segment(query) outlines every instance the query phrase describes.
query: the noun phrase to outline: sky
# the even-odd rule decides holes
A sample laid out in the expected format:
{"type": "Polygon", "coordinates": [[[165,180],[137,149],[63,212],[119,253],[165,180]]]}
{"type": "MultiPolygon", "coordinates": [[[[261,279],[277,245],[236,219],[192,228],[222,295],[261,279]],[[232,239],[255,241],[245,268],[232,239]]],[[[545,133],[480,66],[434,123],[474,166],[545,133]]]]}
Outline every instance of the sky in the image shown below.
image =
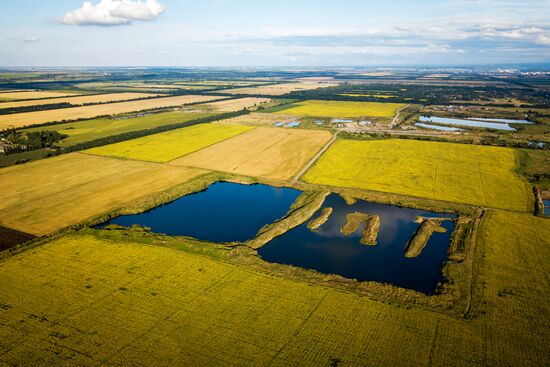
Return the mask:
{"type": "Polygon", "coordinates": [[[431,65],[457,65],[531,63],[550,63],[550,0],[418,0],[414,1],[326,0],[200,0],[0,0],[0,66],[137,66],[292,67],[296,66],[316,67],[431,65]]]}

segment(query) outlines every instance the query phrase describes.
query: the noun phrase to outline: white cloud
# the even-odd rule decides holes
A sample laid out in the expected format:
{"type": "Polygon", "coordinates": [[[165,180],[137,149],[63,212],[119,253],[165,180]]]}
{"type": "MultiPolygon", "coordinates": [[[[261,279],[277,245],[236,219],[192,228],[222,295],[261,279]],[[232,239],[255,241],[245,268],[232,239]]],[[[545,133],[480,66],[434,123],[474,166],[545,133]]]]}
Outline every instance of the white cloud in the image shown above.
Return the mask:
{"type": "Polygon", "coordinates": [[[156,19],[166,8],[156,0],[102,0],[96,5],[89,1],[85,1],[81,8],[66,13],[61,20],[61,24],[74,25],[90,25],[107,26],[131,24],[133,20],[147,21],[156,19]]]}
{"type": "Polygon", "coordinates": [[[37,42],[40,39],[36,36],[27,35],[23,40],[24,42],[29,43],[37,42]]]}
{"type": "Polygon", "coordinates": [[[550,46],[550,36],[549,36],[542,34],[538,36],[535,42],[538,44],[548,46],[550,46]]]}

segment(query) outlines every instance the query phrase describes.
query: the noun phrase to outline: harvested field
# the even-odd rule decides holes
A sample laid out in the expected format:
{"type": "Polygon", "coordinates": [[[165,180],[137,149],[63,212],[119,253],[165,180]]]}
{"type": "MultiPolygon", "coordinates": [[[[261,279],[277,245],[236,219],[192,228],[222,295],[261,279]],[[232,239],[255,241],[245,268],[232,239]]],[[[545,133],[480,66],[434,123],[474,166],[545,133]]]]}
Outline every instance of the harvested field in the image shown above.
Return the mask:
{"type": "Polygon", "coordinates": [[[111,211],[137,200],[181,184],[204,172],[199,170],[168,166],[145,162],[127,161],[74,153],[53,158],[7,168],[0,170],[0,225],[36,235],[43,235],[111,211]]]}
{"type": "MultiPolygon", "coordinates": [[[[200,124],[192,126],[147,136],[140,138],[90,149],[85,152],[90,154],[114,157],[119,158],[140,160],[158,162],[167,162],[204,148],[255,128],[248,126],[209,124],[200,124]]],[[[223,159],[227,159],[227,157],[219,157],[223,159]]]]}
{"type": "Polygon", "coordinates": [[[232,94],[247,95],[245,94],[254,95],[259,95],[278,96],[286,94],[291,92],[309,90],[327,87],[335,86],[337,84],[305,83],[286,83],[284,84],[278,84],[263,86],[238,88],[219,91],[216,93],[232,94]]]}
{"type": "Polygon", "coordinates": [[[255,106],[259,106],[260,104],[269,102],[272,100],[268,98],[258,98],[251,97],[247,98],[241,98],[208,103],[202,106],[214,108],[216,111],[223,112],[232,112],[244,109],[245,108],[250,108],[255,106]]]}
{"type": "Polygon", "coordinates": [[[128,116],[117,118],[108,118],[88,120],[54,125],[50,125],[27,129],[26,131],[41,131],[45,130],[56,131],[69,136],[56,143],[56,144],[62,147],[66,147],[110,136],[129,132],[149,129],[203,118],[215,115],[215,113],[189,112],[172,111],[168,112],[156,113],[145,116],[138,116],[136,117],[128,116]]]}
{"type": "Polygon", "coordinates": [[[59,103],[69,103],[73,105],[79,105],[97,103],[102,103],[138,99],[159,96],[159,94],[137,93],[110,93],[108,94],[88,95],[72,97],[59,98],[43,99],[32,101],[4,102],[0,104],[0,109],[9,108],[14,108],[30,106],[54,104],[59,103]]]}
{"type": "Polygon", "coordinates": [[[530,188],[526,182],[513,172],[518,165],[515,150],[507,148],[395,139],[391,140],[364,141],[338,139],[303,177],[304,181],[317,184],[365,189],[481,206],[522,211],[531,211],[533,207],[533,200],[530,188]]]}
{"type": "Polygon", "coordinates": [[[0,251],[2,251],[31,240],[35,238],[35,236],[30,234],[18,231],[13,229],[7,228],[0,226],[0,251]]]}
{"type": "Polygon", "coordinates": [[[284,114],[315,117],[348,118],[373,117],[393,117],[399,109],[403,108],[406,104],[394,103],[370,102],[331,101],[312,100],[306,101],[291,105],[289,109],[279,111],[284,114]]]}
{"type": "Polygon", "coordinates": [[[235,117],[230,119],[226,119],[219,122],[221,124],[237,124],[242,125],[265,126],[271,126],[278,122],[284,121],[288,121],[288,122],[296,120],[296,117],[292,115],[285,115],[270,113],[253,112],[248,114],[235,117]]]}
{"type": "Polygon", "coordinates": [[[218,99],[220,97],[192,95],[179,96],[159,98],[155,98],[143,100],[96,105],[70,108],[64,108],[52,110],[21,113],[6,115],[0,115],[0,129],[15,127],[20,127],[50,122],[64,121],[98,117],[96,116],[112,115],[132,112],[183,105],[193,103],[210,101],[218,99]]]}
{"type": "Polygon", "coordinates": [[[221,171],[236,173],[244,175],[281,179],[290,179],[330,140],[331,134],[325,131],[309,130],[295,130],[261,127],[175,160],[170,163],[176,165],[198,167],[221,171]]]}
{"type": "Polygon", "coordinates": [[[239,365],[378,366],[462,366],[505,365],[542,366],[550,364],[548,316],[550,289],[546,275],[550,269],[550,221],[528,215],[493,212],[484,219],[478,245],[485,256],[480,262],[470,320],[465,320],[441,313],[428,312],[420,307],[378,302],[364,296],[251,270],[203,255],[128,242],[119,242],[87,236],[65,237],[12,257],[0,263],[0,351],[0,365],[123,365],[174,366],[239,365]]]}
{"type": "Polygon", "coordinates": [[[0,100],[20,100],[33,99],[50,98],[63,97],[75,95],[79,95],[79,92],[69,92],[63,91],[65,92],[45,91],[17,91],[13,92],[0,92],[0,100]]]}

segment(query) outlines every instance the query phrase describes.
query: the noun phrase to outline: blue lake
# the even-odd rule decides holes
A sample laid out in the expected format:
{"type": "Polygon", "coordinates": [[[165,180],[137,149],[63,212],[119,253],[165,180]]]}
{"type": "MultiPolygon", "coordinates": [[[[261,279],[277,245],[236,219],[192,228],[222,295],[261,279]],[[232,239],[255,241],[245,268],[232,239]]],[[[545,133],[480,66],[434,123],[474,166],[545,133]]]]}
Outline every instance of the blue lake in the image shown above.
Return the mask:
{"type": "Polygon", "coordinates": [[[203,240],[215,242],[243,242],[253,238],[264,225],[269,224],[285,216],[291,206],[301,192],[297,190],[286,188],[277,188],[265,185],[247,185],[224,182],[219,182],[212,185],[203,191],[185,196],[169,203],[140,214],[120,216],[102,225],[113,224],[128,226],[135,224],[150,227],[154,232],[177,236],[188,236],[203,240]]]}
{"type": "Polygon", "coordinates": [[[452,132],[463,131],[463,129],[453,127],[434,125],[432,125],[424,123],[415,123],[415,126],[431,129],[443,131],[450,131],[452,132]]]}
{"type": "Polygon", "coordinates": [[[544,202],[544,215],[546,216],[550,216],[550,200],[546,200],[542,201],[544,202]]]}
{"type": "Polygon", "coordinates": [[[270,241],[257,252],[266,261],[312,269],[327,274],[336,274],[361,281],[375,281],[393,284],[402,287],[416,290],[428,294],[433,294],[438,283],[444,281],[441,270],[447,256],[447,250],[455,223],[451,221],[442,221],[442,226],[447,229],[446,233],[434,233],[426,246],[418,257],[410,259],[404,257],[406,244],[420,225],[414,222],[417,216],[434,217],[456,217],[451,215],[360,201],[350,206],[338,195],[332,194],[327,197],[322,207],[312,218],[318,217],[324,207],[333,207],[333,213],[319,229],[313,231],[307,228],[307,222],[270,241]],[[356,212],[380,215],[381,223],[376,247],[360,244],[361,228],[347,237],[339,231],[346,221],[346,214],[356,212]]]}

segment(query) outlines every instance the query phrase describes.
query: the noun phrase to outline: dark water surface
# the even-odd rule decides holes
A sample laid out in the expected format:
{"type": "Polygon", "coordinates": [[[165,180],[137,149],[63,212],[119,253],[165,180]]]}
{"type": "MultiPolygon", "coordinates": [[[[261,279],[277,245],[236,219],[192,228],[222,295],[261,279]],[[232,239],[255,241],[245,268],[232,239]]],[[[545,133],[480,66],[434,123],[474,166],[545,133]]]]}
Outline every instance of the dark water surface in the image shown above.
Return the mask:
{"type": "Polygon", "coordinates": [[[170,203],[163,205],[141,214],[120,216],[103,225],[114,224],[125,226],[130,226],[134,224],[150,227],[154,232],[177,236],[189,236],[203,240],[217,242],[231,242],[236,241],[243,242],[253,238],[264,225],[271,223],[285,215],[296,198],[300,195],[300,191],[287,188],[277,188],[265,185],[247,185],[223,182],[213,184],[203,191],[182,197],[170,203]]]}
{"type": "Polygon", "coordinates": [[[312,218],[318,217],[324,207],[332,207],[334,211],[326,223],[313,232],[307,228],[307,222],[274,239],[259,250],[259,255],[266,261],[297,266],[316,270],[328,274],[335,274],[364,281],[375,281],[388,283],[430,294],[434,293],[437,283],[443,281],[441,270],[443,263],[447,257],[447,251],[454,225],[453,221],[444,221],[441,225],[447,229],[447,233],[434,233],[418,258],[408,259],[404,257],[406,243],[420,225],[414,222],[417,216],[434,217],[456,217],[451,215],[360,201],[350,206],[338,195],[332,194],[327,197],[322,207],[312,218]],[[345,223],[347,214],[355,211],[380,215],[381,224],[376,247],[361,244],[361,227],[353,234],[346,236],[340,233],[340,229],[345,223]]]}
{"type": "Polygon", "coordinates": [[[546,216],[550,216],[550,200],[546,200],[542,201],[544,202],[544,215],[546,216]]]}

